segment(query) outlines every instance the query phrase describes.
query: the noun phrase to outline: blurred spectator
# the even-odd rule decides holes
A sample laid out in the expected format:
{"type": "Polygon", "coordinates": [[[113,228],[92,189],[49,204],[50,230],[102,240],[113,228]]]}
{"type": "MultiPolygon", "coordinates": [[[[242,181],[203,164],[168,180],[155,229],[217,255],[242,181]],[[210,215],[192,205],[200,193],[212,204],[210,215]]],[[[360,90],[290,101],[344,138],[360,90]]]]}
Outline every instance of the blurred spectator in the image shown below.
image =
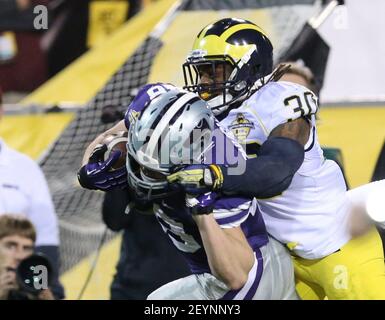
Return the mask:
{"type": "Polygon", "coordinates": [[[48,56],[49,76],[53,76],[93,46],[107,38],[107,36],[116,30],[126,21],[140,11],[142,4],[142,0],[112,0],[108,1],[92,0],[60,0],[52,12],[54,16],[54,20],[46,37],[45,45],[47,49],[48,56]]]}
{"type": "Polygon", "coordinates": [[[130,18],[140,11],[142,4],[142,0],[111,0],[107,1],[99,0],[0,0],[0,85],[4,91],[12,91],[27,92],[32,91],[49,78],[63,69],[93,46],[107,38],[107,36],[115,31],[130,18]],[[48,30],[36,30],[33,25],[37,15],[33,10],[38,5],[44,5],[48,10],[48,30]]]}
{"type": "MultiPolygon", "coordinates": [[[[33,12],[33,8],[32,4],[39,4],[33,0],[0,0],[0,30],[27,31],[33,31],[33,22],[36,16],[33,12]]],[[[43,1],[45,2],[40,4],[46,4],[48,1],[43,1]]]]}
{"type": "Polygon", "coordinates": [[[12,215],[2,215],[0,218],[0,300],[18,300],[22,299],[31,300],[35,299],[42,300],[53,300],[54,298],[50,289],[44,289],[38,293],[36,297],[19,286],[19,282],[17,280],[17,268],[21,262],[33,253],[36,237],[36,232],[31,222],[22,216],[12,215]]]}
{"type": "Polygon", "coordinates": [[[28,92],[35,89],[47,79],[47,69],[45,56],[40,44],[43,35],[45,30],[36,30],[34,27],[34,21],[37,16],[33,11],[36,5],[48,5],[49,0],[0,0],[0,85],[4,91],[9,91],[28,92]]]}
{"type": "Polygon", "coordinates": [[[302,64],[298,62],[282,62],[285,64],[291,65],[287,72],[282,76],[280,80],[285,81],[296,83],[297,83],[304,86],[308,88],[312,91],[315,92],[315,83],[313,74],[311,70],[302,63],[302,64]]]}
{"type": "MultiPolygon", "coordinates": [[[[20,214],[25,215],[30,219],[37,231],[36,246],[36,251],[44,253],[49,258],[53,268],[54,281],[52,286],[52,290],[56,298],[64,298],[64,291],[58,280],[59,260],[59,239],[58,222],[54,207],[45,177],[37,163],[28,157],[10,148],[0,139],[0,215],[5,213],[20,214]]],[[[1,94],[0,94],[0,120],[2,115],[1,94]]]]}
{"type": "Polygon", "coordinates": [[[318,97],[320,94],[320,90],[322,89],[330,50],[329,46],[313,27],[307,22],[286,50],[279,58],[279,62],[290,61],[295,61],[301,67],[305,67],[305,66],[311,70],[312,76],[312,90],[318,97]]]}

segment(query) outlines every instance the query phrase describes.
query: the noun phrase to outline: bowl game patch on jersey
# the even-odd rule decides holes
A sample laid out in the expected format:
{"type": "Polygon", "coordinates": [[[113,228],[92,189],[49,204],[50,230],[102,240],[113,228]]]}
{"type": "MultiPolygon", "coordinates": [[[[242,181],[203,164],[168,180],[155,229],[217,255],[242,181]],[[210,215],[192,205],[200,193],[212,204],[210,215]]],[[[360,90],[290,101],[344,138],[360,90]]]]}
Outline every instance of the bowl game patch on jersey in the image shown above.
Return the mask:
{"type": "Polygon", "coordinates": [[[231,122],[231,125],[229,125],[228,129],[232,131],[232,132],[239,142],[245,141],[250,132],[250,130],[254,128],[254,123],[248,119],[247,119],[243,113],[238,113],[236,116],[235,120],[231,122]]]}

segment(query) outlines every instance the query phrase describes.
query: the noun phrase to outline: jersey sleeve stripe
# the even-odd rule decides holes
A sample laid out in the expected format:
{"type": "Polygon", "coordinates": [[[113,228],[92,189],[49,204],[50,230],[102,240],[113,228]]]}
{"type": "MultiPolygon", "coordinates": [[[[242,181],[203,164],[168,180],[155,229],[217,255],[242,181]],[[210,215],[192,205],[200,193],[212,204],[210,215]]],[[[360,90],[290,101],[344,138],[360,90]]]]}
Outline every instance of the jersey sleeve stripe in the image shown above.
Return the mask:
{"type": "Polygon", "coordinates": [[[232,208],[219,208],[216,206],[213,211],[214,214],[216,218],[226,218],[230,216],[233,216],[240,213],[241,212],[250,208],[250,205],[251,201],[249,201],[232,208]]]}
{"type": "Polygon", "coordinates": [[[242,221],[248,216],[249,210],[244,210],[239,213],[226,217],[222,218],[217,217],[217,216],[214,212],[214,216],[216,220],[216,222],[220,225],[224,225],[234,223],[239,221],[242,220],[242,221]]]}
{"type": "Polygon", "coordinates": [[[305,145],[305,149],[304,151],[306,152],[310,151],[313,147],[315,142],[315,128],[313,125],[312,130],[312,140],[310,144],[311,145],[305,145]]]}

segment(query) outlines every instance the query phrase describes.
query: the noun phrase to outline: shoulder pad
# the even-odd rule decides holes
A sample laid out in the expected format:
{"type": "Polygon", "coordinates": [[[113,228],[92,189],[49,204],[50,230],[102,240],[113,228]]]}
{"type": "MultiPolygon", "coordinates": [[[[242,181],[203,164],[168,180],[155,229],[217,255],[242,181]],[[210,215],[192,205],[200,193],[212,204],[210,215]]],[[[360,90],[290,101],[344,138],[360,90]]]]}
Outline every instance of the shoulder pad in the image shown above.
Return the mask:
{"type": "Polygon", "coordinates": [[[280,81],[269,83],[253,94],[247,102],[248,107],[252,109],[257,113],[264,125],[268,133],[278,125],[303,117],[314,115],[318,110],[318,100],[316,96],[312,91],[301,85],[288,82],[280,81]]]}

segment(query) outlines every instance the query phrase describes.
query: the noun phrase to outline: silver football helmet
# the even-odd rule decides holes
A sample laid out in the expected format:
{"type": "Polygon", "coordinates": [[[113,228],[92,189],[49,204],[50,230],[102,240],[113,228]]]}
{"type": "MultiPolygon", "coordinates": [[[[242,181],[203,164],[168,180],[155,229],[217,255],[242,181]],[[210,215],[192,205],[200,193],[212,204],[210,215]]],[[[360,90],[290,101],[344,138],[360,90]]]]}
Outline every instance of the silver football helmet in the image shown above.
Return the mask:
{"type": "Polygon", "coordinates": [[[166,177],[177,167],[184,165],[202,163],[203,153],[211,146],[211,134],[215,126],[215,119],[206,102],[193,93],[178,89],[161,94],[149,103],[130,127],[128,131],[127,156],[126,164],[128,173],[128,183],[136,192],[139,198],[150,200],[168,196],[173,192],[168,187],[166,177]]]}

